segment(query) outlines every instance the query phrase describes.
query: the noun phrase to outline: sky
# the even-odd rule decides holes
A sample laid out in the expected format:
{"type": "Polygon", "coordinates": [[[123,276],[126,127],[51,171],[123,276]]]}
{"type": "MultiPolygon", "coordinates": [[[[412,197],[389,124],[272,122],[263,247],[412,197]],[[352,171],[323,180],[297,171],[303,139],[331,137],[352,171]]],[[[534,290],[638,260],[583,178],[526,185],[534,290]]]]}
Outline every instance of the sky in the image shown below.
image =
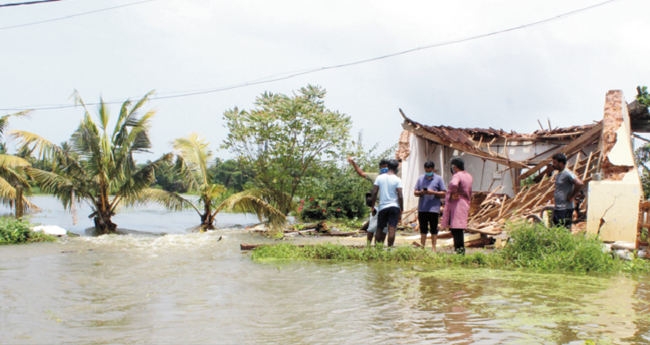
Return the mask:
{"type": "MultiPolygon", "coordinates": [[[[138,99],[153,89],[156,97],[224,88],[293,72],[349,63],[421,47],[518,27],[604,2],[606,0],[567,0],[344,1],[252,0],[224,1],[212,0],[65,0],[56,2],[0,8],[0,115],[47,106],[74,106],[71,96],[76,89],[86,103],[138,99]],[[130,4],[134,5],[71,17],[69,16],[130,4]],[[25,26],[20,25],[64,17],[70,18],[25,26]]],[[[650,85],[650,48],[647,42],[650,0],[619,0],[543,24],[468,41],[418,51],[371,62],[316,72],[279,81],[192,96],[151,100],[143,109],[157,109],[151,130],[154,152],[137,159],[153,159],[171,150],[170,141],[194,132],[203,133],[217,157],[228,158],[233,154],[218,148],[227,133],[222,114],[230,108],[253,109],[255,99],[264,92],[289,94],[309,84],[322,86],[327,92],[324,105],[352,117],[354,138],[361,130],[366,147],[378,144],[381,151],[395,144],[402,130],[399,107],[412,119],[428,125],[494,128],[528,133],[540,128],[537,119],[546,127],[581,125],[602,119],[606,91],[622,89],[629,103],[635,98],[637,85],[650,85]]],[[[69,139],[84,114],[83,108],[69,108],[33,111],[29,119],[14,119],[9,128],[34,132],[57,144],[69,139]]],[[[111,106],[115,118],[119,110],[119,103],[111,106]]],[[[0,5],[18,2],[22,0],[0,0],[0,5]]]]}

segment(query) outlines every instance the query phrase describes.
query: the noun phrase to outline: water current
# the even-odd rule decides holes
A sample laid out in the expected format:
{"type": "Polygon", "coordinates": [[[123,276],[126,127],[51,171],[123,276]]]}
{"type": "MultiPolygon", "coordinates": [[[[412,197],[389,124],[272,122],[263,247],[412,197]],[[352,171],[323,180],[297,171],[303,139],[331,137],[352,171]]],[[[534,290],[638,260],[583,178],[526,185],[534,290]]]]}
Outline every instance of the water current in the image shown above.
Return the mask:
{"type": "MultiPolygon", "coordinates": [[[[650,279],[646,276],[582,276],[482,269],[440,268],[417,265],[341,262],[251,261],[249,254],[240,252],[239,243],[270,241],[241,230],[240,226],[258,222],[253,216],[219,214],[218,222],[223,228],[208,234],[189,233],[186,229],[195,225],[198,218],[193,212],[169,213],[155,205],[143,208],[122,210],[115,220],[119,227],[138,231],[128,235],[82,236],[55,243],[0,246],[0,344],[164,344],[317,343],[458,344],[584,344],[587,339],[600,344],[650,344],[650,279]]],[[[73,227],[70,214],[63,211],[52,198],[40,197],[33,200],[45,210],[31,219],[35,222],[58,225],[83,235],[84,229],[92,225],[84,209],[79,212],[79,225],[73,227]]]]}

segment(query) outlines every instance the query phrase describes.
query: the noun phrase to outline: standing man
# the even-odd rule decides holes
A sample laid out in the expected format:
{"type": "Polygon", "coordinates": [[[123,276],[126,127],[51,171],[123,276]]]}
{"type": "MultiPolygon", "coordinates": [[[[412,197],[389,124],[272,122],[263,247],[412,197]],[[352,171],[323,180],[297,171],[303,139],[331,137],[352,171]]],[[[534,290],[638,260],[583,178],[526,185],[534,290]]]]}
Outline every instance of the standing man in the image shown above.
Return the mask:
{"type": "MultiPolygon", "coordinates": [[[[374,185],[375,181],[379,175],[388,172],[388,160],[384,159],[380,160],[379,164],[380,172],[378,173],[374,173],[364,172],[356,163],[352,158],[353,157],[348,156],[347,160],[354,169],[359,176],[369,181],[374,185]]],[[[377,228],[376,226],[377,210],[372,207],[371,214],[369,220],[369,224],[367,232],[367,240],[369,246],[371,244],[377,228]],[[371,224],[375,224],[375,226],[370,226],[371,224]]],[[[388,233],[388,229],[384,227],[383,232],[384,234],[388,233]]]]}
{"type": "MultiPolygon", "coordinates": [[[[388,225],[388,247],[392,247],[394,243],[397,224],[399,223],[403,209],[403,196],[402,192],[403,188],[402,180],[396,176],[398,170],[399,162],[392,158],[388,163],[388,172],[377,177],[373,189],[371,197],[371,205],[374,209],[378,193],[380,196],[380,200],[378,210],[377,229],[383,229],[388,225]]],[[[376,244],[385,242],[385,233],[378,231],[375,240],[376,244]]]]}
{"type": "Polygon", "coordinates": [[[470,174],[464,171],[464,160],[459,157],[455,157],[450,160],[451,170],[453,175],[445,197],[445,205],[441,227],[449,228],[452,234],[456,253],[461,254],[465,254],[464,237],[464,231],[467,227],[467,223],[471,199],[473,178],[470,174]]]}
{"type": "Polygon", "coordinates": [[[432,249],[435,253],[436,248],[438,229],[439,212],[441,202],[440,198],[444,198],[446,194],[446,190],[444,182],[440,176],[434,173],[435,163],[431,161],[427,161],[424,165],[425,174],[420,176],[415,186],[414,196],[419,198],[418,209],[418,219],[421,236],[421,244],[424,249],[428,232],[430,231],[432,240],[432,249]]]}
{"type": "Polygon", "coordinates": [[[552,175],[554,170],[558,171],[555,178],[554,205],[552,225],[557,227],[561,226],[571,230],[573,213],[574,213],[574,200],[576,196],[580,191],[584,184],[579,178],[566,168],[567,158],[563,153],[556,153],[552,158],[552,162],[546,170],[536,178],[536,181],[543,179],[543,177],[552,175]]]}

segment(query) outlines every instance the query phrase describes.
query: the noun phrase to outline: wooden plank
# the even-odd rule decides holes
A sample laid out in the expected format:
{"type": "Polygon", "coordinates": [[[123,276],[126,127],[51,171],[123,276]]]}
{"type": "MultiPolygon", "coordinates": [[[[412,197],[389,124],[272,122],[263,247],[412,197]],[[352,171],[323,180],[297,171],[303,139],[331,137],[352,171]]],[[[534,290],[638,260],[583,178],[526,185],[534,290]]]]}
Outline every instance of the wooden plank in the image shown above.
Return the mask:
{"type": "Polygon", "coordinates": [[[497,217],[500,218],[503,212],[503,208],[508,198],[508,197],[509,196],[505,195],[503,200],[497,217]]]}
{"type": "MultiPolygon", "coordinates": [[[[496,219],[500,219],[511,213],[510,210],[514,208],[519,209],[523,209],[520,207],[515,207],[524,203],[528,204],[531,200],[535,200],[539,196],[538,193],[541,188],[549,184],[548,180],[546,180],[536,186],[528,188],[524,194],[520,194],[521,198],[515,198],[510,200],[507,205],[502,212],[496,219]],[[532,199],[529,199],[529,196],[532,196],[532,199]]],[[[492,215],[494,213],[488,215],[492,215]]]]}
{"type": "Polygon", "coordinates": [[[409,124],[404,124],[404,129],[408,130],[418,135],[427,139],[463,152],[469,154],[502,164],[510,167],[523,168],[528,168],[528,165],[517,161],[510,161],[506,157],[499,154],[489,153],[477,148],[451,142],[425,130],[424,128],[418,127],[416,128],[409,124]]]}
{"type": "MultiPolygon", "coordinates": [[[[557,152],[566,154],[572,152],[577,148],[596,139],[596,138],[602,131],[603,125],[601,121],[600,123],[585,133],[577,139],[564,147],[557,152]]],[[[528,177],[547,165],[547,164],[553,160],[550,157],[543,160],[534,167],[519,176],[520,180],[528,177]]]]}
{"type": "Polygon", "coordinates": [[[580,150],[577,154],[576,160],[574,164],[573,170],[574,174],[577,174],[577,168],[579,167],[580,161],[580,157],[581,153],[580,150]]]}
{"type": "Polygon", "coordinates": [[[593,152],[592,151],[589,155],[587,162],[585,166],[585,170],[584,173],[582,177],[582,179],[585,179],[586,175],[587,175],[593,154],[593,152]]]}
{"type": "Polygon", "coordinates": [[[502,233],[501,229],[489,226],[486,228],[469,228],[469,227],[465,230],[469,233],[475,233],[487,235],[494,236],[498,235],[502,233]]]}

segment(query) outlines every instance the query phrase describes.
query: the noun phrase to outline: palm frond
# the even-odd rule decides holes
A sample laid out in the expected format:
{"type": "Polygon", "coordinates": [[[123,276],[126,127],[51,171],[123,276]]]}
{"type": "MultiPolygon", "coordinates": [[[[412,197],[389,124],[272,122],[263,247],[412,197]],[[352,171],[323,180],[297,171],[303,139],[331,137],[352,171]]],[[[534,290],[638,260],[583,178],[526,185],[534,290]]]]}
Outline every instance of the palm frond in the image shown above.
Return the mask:
{"type": "Polygon", "coordinates": [[[155,169],[158,169],[165,162],[169,162],[172,157],[172,153],[167,153],[155,161],[149,163],[136,172],[129,178],[125,179],[124,183],[115,191],[116,198],[120,199],[119,201],[124,203],[126,205],[130,205],[139,202],[143,197],[143,193],[155,180],[155,169]]]}
{"type": "Polygon", "coordinates": [[[176,139],[172,141],[172,145],[178,157],[180,157],[183,161],[185,168],[190,170],[194,174],[198,175],[203,185],[209,185],[209,174],[207,170],[207,166],[212,156],[212,153],[209,149],[209,145],[201,135],[197,133],[191,133],[188,137],[176,139]]]}
{"type": "MultiPolygon", "coordinates": [[[[137,113],[140,108],[149,100],[149,96],[153,94],[152,90],[129,109],[132,103],[130,100],[125,101],[122,105],[121,111],[113,134],[113,141],[117,146],[124,147],[130,147],[134,141],[133,138],[129,143],[125,143],[130,134],[129,127],[134,129],[139,128],[136,132],[142,132],[146,133],[150,128],[150,119],[155,113],[154,109],[147,112],[143,118],[138,118],[137,113]]],[[[130,133],[137,137],[142,135],[133,132],[133,129],[130,133]]],[[[151,147],[146,147],[147,149],[151,147]]]]}
{"type": "Polygon", "coordinates": [[[3,154],[0,154],[0,168],[10,168],[25,167],[30,166],[30,163],[24,159],[16,156],[3,154]]]}
{"type": "Polygon", "coordinates": [[[269,229],[273,232],[282,231],[283,226],[286,224],[287,218],[281,211],[274,207],[264,199],[264,195],[268,194],[267,191],[260,189],[250,189],[232,195],[221,203],[214,213],[217,213],[222,211],[232,213],[249,213],[256,214],[260,221],[268,220],[269,224],[269,229]]]}
{"type": "Polygon", "coordinates": [[[75,188],[75,185],[73,181],[61,175],[54,172],[50,172],[34,168],[26,168],[26,173],[34,179],[39,187],[44,191],[53,195],[62,202],[64,209],[67,209],[72,206],[72,192],[74,189],[78,201],[82,198],[93,198],[88,195],[86,191],[75,188]]]}
{"type": "Polygon", "coordinates": [[[201,184],[197,179],[197,177],[194,173],[193,170],[188,167],[187,162],[182,158],[184,157],[177,156],[176,161],[174,164],[173,168],[179,175],[183,177],[183,182],[186,187],[191,191],[196,191],[200,190],[201,184]]]}
{"type": "Polygon", "coordinates": [[[196,207],[191,201],[184,198],[177,193],[169,192],[163,190],[150,188],[145,190],[141,193],[141,197],[138,201],[138,203],[146,203],[150,201],[156,202],[166,207],[167,209],[175,211],[180,211],[186,208],[190,207],[196,210],[200,214],[199,210],[196,207]]]}
{"type": "Polygon", "coordinates": [[[23,111],[16,113],[5,115],[1,117],[0,118],[0,138],[1,140],[9,124],[9,119],[12,117],[29,117],[31,112],[31,110],[26,110],[28,111],[23,111]]]}
{"type": "MultiPolygon", "coordinates": [[[[5,180],[4,178],[0,177],[0,203],[10,207],[14,207],[15,201],[17,196],[15,187],[5,180]]],[[[22,200],[24,210],[33,211],[37,211],[41,209],[32,203],[23,195],[22,200]]]]}
{"type": "Polygon", "coordinates": [[[100,101],[98,105],[98,116],[100,120],[100,128],[104,131],[102,132],[106,133],[108,124],[110,117],[110,113],[108,108],[104,102],[102,97],[100,95],[100,101]]]}
{"type": "Polygon", "coordinates": [[[30,132],[17,130],[12,130],[10,133],[11,140],[18,140],[18,145],[29,148],[31,146],[30,152],[37,152],[37,159],[50,159],[54,157],[56,153],[61,153],[60,148],[56,145],[42,137],[36,134],[30,132]]]}
{"type": "Polygon", "coordinates": [[[20,185],[24,187],[26,192],[31,192],[31,188],[24,172],[24,167],[20,167],[17,169],[10,167],[2,167],[0,170],[0,177],[6,180],[13,186],[20,185]]]}
{"type": "Polygon", "coordinates": [[[64,173],[71,178],[74,178],[78,180],[87,180],[86,174],[77,159],[72,156],[68,150],[65,150],[42,137],[33,133],[24,131],[12,130],[11,135],[12,139],[19,140],[19,145],[29,148],[31,146],[30,152],[36,151],[37,155],[36,159],[49,160],[54,164],[56,169],[58,164],[64,173]]]}

